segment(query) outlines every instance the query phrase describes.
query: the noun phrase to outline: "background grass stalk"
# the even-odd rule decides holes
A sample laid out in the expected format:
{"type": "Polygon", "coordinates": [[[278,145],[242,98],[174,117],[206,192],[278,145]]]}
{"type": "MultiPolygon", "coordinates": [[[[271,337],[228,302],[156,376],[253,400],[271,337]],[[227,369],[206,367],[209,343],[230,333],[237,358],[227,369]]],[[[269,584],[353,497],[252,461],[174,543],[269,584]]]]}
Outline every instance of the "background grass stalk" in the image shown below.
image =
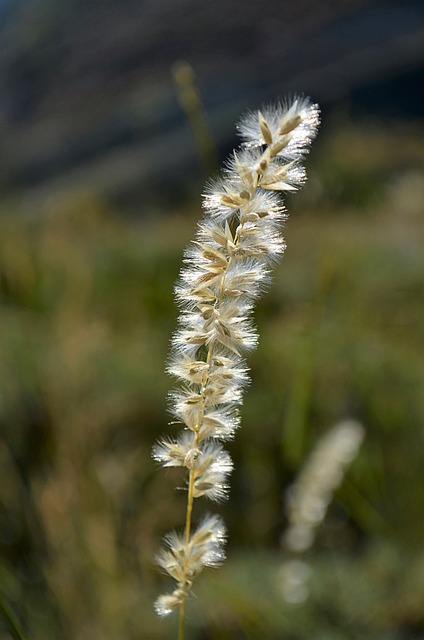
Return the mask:
{"type": "Polygon", "coordinates": [[[6,601],[3,595],[0,590],[0,614],[8,628],[13,640],[27,640],[24,634],[21,626],[11,608],[6,601]]]}

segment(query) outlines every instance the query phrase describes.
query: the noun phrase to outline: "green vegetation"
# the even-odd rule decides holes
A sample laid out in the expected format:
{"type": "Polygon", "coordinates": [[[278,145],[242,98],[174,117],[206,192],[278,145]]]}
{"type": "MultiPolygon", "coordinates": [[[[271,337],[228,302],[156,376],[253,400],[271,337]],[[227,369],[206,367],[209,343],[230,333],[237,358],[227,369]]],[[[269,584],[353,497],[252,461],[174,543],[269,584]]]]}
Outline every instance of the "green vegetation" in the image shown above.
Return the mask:
{"type": "MultiPolygon", "coordinates": [[[[289,204],[290,216],[286,231],[288,249],[271,289],[255,314],[260,330],[260,349],[249,358],[253,381],[243,407],[243,428],[230,447],[235,464],[230,503],[220,508],[229,528],[229,559],[221,570],[200,577],[187,613],[189,640],[257,639],[284,640],[396,640],[424,638],[423,587],[423,385],[422,132],[412,129],[377,131],[370,126],[355,130],[346,124],[324,130],[308,163],[310,182],[289,204]],[[321,434],[343,417],[356,417],[366,428],[365,442],[337,494],[307,560],[311,568],[311,598],[299,608],[285,604],[278,591],[278,568],[284,558],[278,542],[285,525],[281,496],[321,434]]],[[[171,291],[180,266],[182,250],[192,236],[200,202],[183,203],[154,217],[146,210],[137,222],[125,218],[95,195],[80,194],[71,201],[58,202],[36,220],[26,212],[3,212],[0,221],[0,521],[0,585],[4,598],[29,637],[38,640],[68,638],[73,640],[166,639],[177,622],[157,620],[151,604],[164,585],[152,561],[162,533],[181,524],[185,495],[172,489],[183,481],[176,470],[160,475],[150,457],[152,442],[168,431],[165,399],[170,384],[163,369],[176,316],[171,291]]]]}

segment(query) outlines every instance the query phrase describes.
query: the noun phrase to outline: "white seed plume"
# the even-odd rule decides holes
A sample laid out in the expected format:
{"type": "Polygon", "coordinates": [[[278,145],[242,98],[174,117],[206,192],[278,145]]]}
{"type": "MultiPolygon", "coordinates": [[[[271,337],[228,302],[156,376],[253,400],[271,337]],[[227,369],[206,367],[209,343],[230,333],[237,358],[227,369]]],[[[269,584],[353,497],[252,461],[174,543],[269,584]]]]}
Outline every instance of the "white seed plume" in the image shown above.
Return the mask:
{"type": "MultiPolygon", "coordinates": [[[[335,490],[342,482],[347,468],[357,455],[365,434],[364,429],[361,424],[353,420],[344,420],[335,426],[321,438],[293,484],[288,488],[286,504],[289,525],[281,539],[285,550],[299,558],[313,543],[316,529],[324,519],[335,490]]],[[[285,600],[294,604],[299,604],[307,599],[309,591],[306,583],[308,576],[307,565],[298,559],[285,561],[280,570],[280,584],[282,593],[285,600]]]]}
{"type": "Polygon", "coordinates": [[[316,527],[323,521],[334,492],[343,479],[346,469],[356,456],[364,436],[364,430],[360,423],[352,420],[345,420],[334,427],[320,439],[317,446],[304,466],[295,482],[287,491],[287,510],[289,525],[284,537],[284,543],[287,549],[297,552],[303,552],[312,544],[316,527]]]}
{"type": "Polygon", "coordinates": [[[185,252],[184,265],[175,289],[177,302],[181,309],[178,328],[174,335],[168,371],[178,379],[179,387],[170,395],[174,417],[185,426],[181,436],[161,440],[153,449],[153,457],[165,467],[179,466],[187,469],[188,506],[184,535],[170,534],[165,539],[166,549],[158,556],[158,563],[178,584],[171,594],[160,596],[155,605],[158,615],[166,615],[179,608],[183,610],[194,579],[204,566],[216,566],[225,558],[222,549],[225,539],[225,528],[218,516],[207,517],[193,533],[191,527],[193,499],[203,496],[218,501],[227,498],[229,475],[232,469],[231,458],[219,442],[232,439],[239,422],[238,410],[248,378],[244,355],[257,345],[257,334],[251,319],[253,306],[269,282],[271,267],[284,252],[285,246],[280,230],[285,217],[280,193],[295,190],[306,180],[301,161],[316,133],[319,120],[318,107],[305,98],[294,97],[291,101],[248,114],[238,126],[244,142],[228,162],[221,179],[209,186],[203,202],[205,213],[199,224],[195,240],[185,252]]]}

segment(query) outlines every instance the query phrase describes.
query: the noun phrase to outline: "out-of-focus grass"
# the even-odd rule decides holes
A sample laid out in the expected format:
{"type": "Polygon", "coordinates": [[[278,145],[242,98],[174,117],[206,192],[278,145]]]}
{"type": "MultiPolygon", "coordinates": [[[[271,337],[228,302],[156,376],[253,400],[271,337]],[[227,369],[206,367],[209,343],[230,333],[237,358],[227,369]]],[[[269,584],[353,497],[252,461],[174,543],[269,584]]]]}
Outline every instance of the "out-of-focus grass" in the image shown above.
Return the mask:
{"type": "Polygon", "coordinates": [[[234,555],[219,572],[214,572],[200,584],[197,593],[199,598],[193,607],[191,622],[194,631],[201,625],[206,626],[210,637],[217,640],[239,638],[265,638],[269,639],[292,638],[307,640],[311,638],[342,640],[360,637],[366,640],[386,640],[405,637],[421,627],[423,620],[421,596],[424,586],[424,557],[422,552],[414,557],[398,549],[380,544],[375,546],[371,545],[358,557],[326,551],[310,559],[312,593],[307,604],[287,606],[282,598],[281,577],[281,561],[276,554],[259,552],[253,556],[245,550],[234,555]]]}
{"type": "MultiPolygon", "coordinates": [[[[218,572],[204,573],[190,610],[192,638],[346,639],[358,637],[380,640],[424,637],[424,623],[419,606],[423,503],[422,313],[423,309],[421,240],[422,226],[422,136],[416,131],[356,131],[344,126],[322,138],[311,161],[309,187],[289,203],[288,250],[271,289],[257,310],[261,347],[250,359],[253,382],[243,406],[243,427],[230,449],[236,463],[230,504],[222,507],[230,532],[229,562],[218,572]],[[318,437],[338,419],[348,416],[360,419],[367,429],[365,442],[334,502],[310,559],[313,572],[311,599],[303,607],[292,609],[278,595],[279,537],[283,528],[282,493],[318,437]]],[[[0,488],[0,585],[32,639],[62,638],[100,640],[169,638],[176,621],[157,621],[151,608],[154,595],[166,588],[152,562],[160,534],[182,523],[183,493],[172,488],[181,481],[177,473],[157,474],[149,452],[156,437],[168,430],[165,396],[171,384],[162,371],[176,315],[171,290],[180,265],[182,249],[192,236],[199,209],[196,202],[152,218],[147,211],[137,223],[119,216],[98,197],[83,195],[51,207],[41,219],[4,211],[0,220],[0,462],[2,473],[0,488]]]]}

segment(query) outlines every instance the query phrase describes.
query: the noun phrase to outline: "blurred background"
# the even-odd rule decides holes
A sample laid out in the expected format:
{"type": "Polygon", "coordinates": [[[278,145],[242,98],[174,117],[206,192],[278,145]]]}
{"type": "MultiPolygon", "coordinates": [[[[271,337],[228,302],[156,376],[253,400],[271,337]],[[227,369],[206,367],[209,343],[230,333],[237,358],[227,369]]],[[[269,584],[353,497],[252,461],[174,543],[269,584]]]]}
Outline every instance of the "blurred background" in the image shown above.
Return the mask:
{"type": "Polygon", "coordinates": [[[424,640],[424,633],[423,276],[424,127],[424,4],[412,1],[334,0],[269,0],[265,3],[240,0],[0,0],[0,614],[0,638],[43,640],[159,640],[176,637],[176,619],[157,620],[151,604],[158,594],[173,588],[153,564],[162,533],[183,523],[185,498],[179,473],[158,471],[149,454],[154,441],[169,430],[166,396],[173,383],[163,371],[177,312],[171,295],[183,253],[200,215],[203,185],[237,143],[235,124],[242,112],[292,92],[303,92],[322,105],[322,128],[307,163],[309,181],[301,192],[287,199],[286,256],[256,314],[261,346],[249,359],[253,380],[244,401],[242,428],[229,448],[235,461],[230,503],[214,509],[224,516],[229,528],[228,559],[222,569],[201,574],[188,613],[187,640],[424,640]],[[281,568],[288,559],[280,540],[288,525],[283,498],[322,435],[345,417],[362,422],[366,437],[316,532],[315,543],[301,557],[309,573],[309,596],[288,601],[281,587],[281,568]]]}

